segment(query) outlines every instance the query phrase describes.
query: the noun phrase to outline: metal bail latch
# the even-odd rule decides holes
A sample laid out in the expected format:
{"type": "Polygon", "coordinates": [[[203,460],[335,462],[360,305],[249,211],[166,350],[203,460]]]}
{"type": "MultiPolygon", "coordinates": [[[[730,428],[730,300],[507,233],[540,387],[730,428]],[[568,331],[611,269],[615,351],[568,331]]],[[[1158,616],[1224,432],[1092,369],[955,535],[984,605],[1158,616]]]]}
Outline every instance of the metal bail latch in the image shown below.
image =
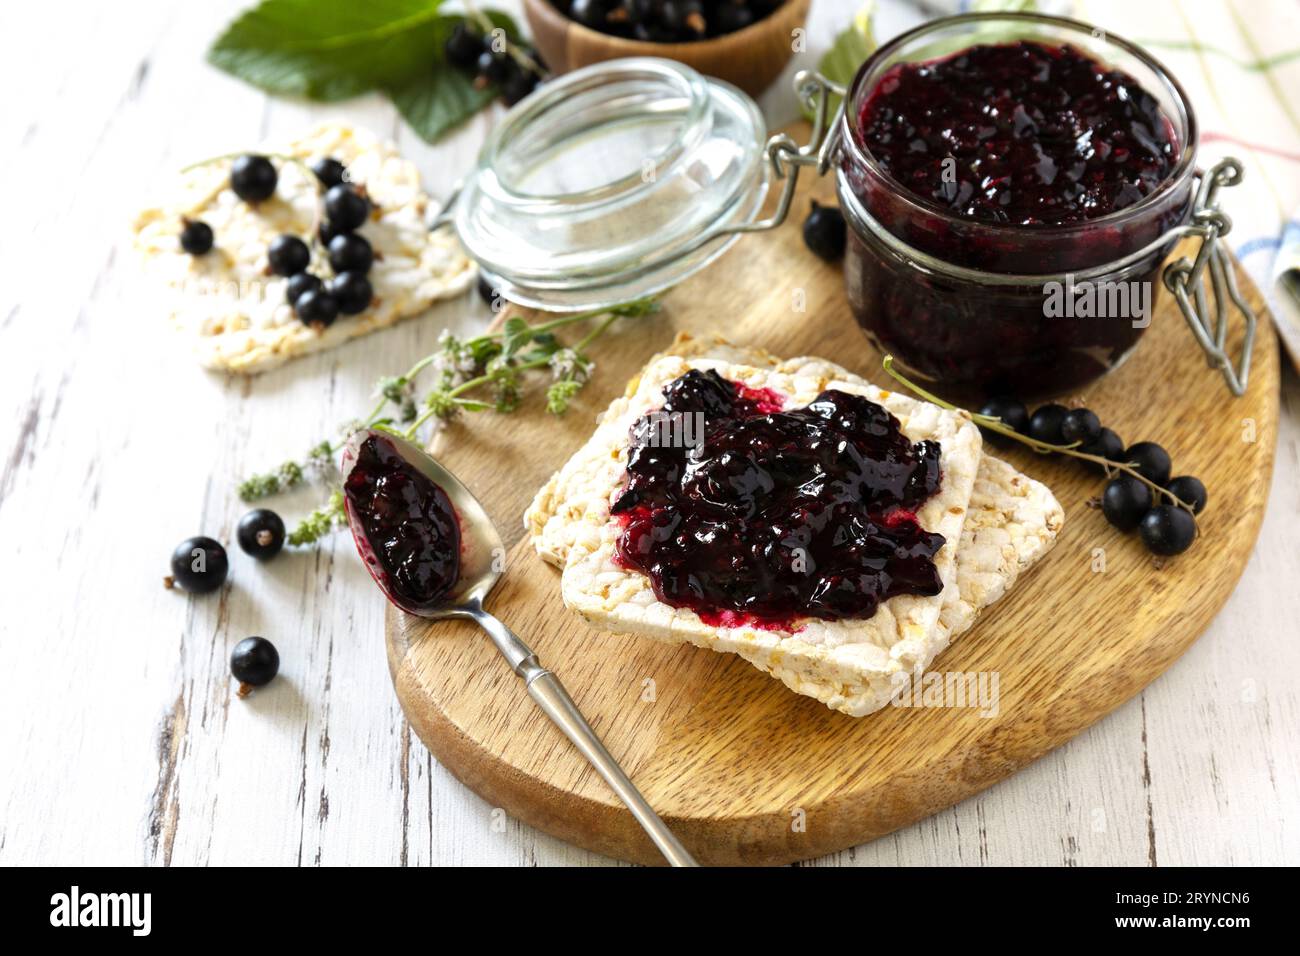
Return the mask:
{"type": "Polygon", "coordinates": [[[1219,208],[1217,195],[1220,188],[1237,185],[1243,177],[1241,162],[1227,156],[1206,173],[1202,173],[1189,223],[1181,230],[1184,235],[1200,237],[1201,243],[1194,259],[1181,258],[1165,267],[1163,275],[1165,285],[1173,295],[1189,327],[1206,354],[1210,367],[1220,369],[1231,392],[1238,397],[1243,396],[1247,387],[1258,318],[1238,289],[1233,267],[1218,241],[1231,230],[1231,219],[1219,208]],[[1244,320],[1245,332],[1239,358],[1235,366],[1225,350],[1229,321],[1229,299],[1244,320]],[[1214,314],[1212,322],[1206,292],[1205,275],[1207,266],[1214,294],[1214,314]]]}
{"type": "Polygon", "coordinates": [[[819,176],[825,174],[830,166],[839,135],[840,117],[845,107],[844,100],[846,88],[834,83],[815,71],[798,71],[794,79],[794,87],[802,105],[813,114],[812,127],[809,142],[800,147],[789,134],[781,133],[768,138],[765,153],[774,179],[783,184],[776,208],[769,218],[748,223],[724,226],[706,233],[692,248],[726,235],[766,231],[781,225],[787,219],[801,168],[815,165],[819,176]],[[830,113],[831,96],[839,96],[841,100],[834,113],[830,113]]]}

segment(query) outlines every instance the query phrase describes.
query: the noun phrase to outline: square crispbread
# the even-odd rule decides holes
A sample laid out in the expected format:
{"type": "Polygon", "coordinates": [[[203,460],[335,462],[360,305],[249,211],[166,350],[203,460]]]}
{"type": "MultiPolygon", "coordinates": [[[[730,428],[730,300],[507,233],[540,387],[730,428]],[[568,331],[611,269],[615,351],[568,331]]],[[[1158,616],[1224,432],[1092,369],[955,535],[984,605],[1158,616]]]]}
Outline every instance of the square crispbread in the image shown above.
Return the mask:
{"type": "Polygon", "coordinates": [[[274,196],[254,205],[239,199],[229,187],[230,162],[222,161],[196,167],[180,175],[174,195],[164,204],[140,211],[133,224],[134,244],[159,287],[157,306],[188,339],[201,366],[244,374],[261,373],[296,357],[326,350],[425,311],[435,301],[463,293],[474,281],[477,271],[450,230],[428,231],[429,202],[415,165],[367,130],[335,122],[323,124],[305,135],[269,149],[276,156],[294,157],[305,162],[329,156],[346,164],[349,180],[365,188],[373,203],[372,216],[358,230],[373,246],[376,258],[369,275],[375,297],[370,307],[358,315],[340,315],[330,327],[318,332],[298,320],[286,299],[286,278],[267,273],[266,249],[279,234],[296,234],[312,247],[311,271],[325,278],[330,275],[325,250],[312,239],[322,214],[320,188],[313,174],[303,164],[277,159],[279,179],[274,196]],[[189,256],[178,245],[182,217],[205,221],[215,232],[215,247],[205,255],[189,256]]]}
{"type": "MultiPolygon", "coordinates": [[[[931,658],[972,625],[981,611],[1011,589],[1019,574],[1050,549],[1063,522],[1062,510],[1047,488],[999,460],[982,455],[957,551],[956,588],[946,588],[935,627],[931,658]]],[[[576,534],[586,533],[588,510],[607,508],[607,502],[591,492],[612,474],[616,482],[622,479],[623,461],[604,452],[608,444],[599,431],[539,492],[524,519],[538,553],[549,562],[563,567],[576,534]]],[[[859,717],[885,706],[896,680],[910,673],[902,668],[842,668],[837,675],[828,664],[815,670],[794,664],[764,646],[740,648],[739,654],[802,694],[816,698],[834,709],[859,717]]],[[[682,333],[668,351],[688,357],[708,357],[765,368],[825,375],[864,384],[864,380],[823,359],[799,358],[784,362],[760,350],[739,348],[719,338],[704,342],[682,333]]],[[[622,421],[638,382],[634,380],[625,396],[615,401],[601,422],[622,421]]],[[[682,641],[670,631],[667,640],[682,641]]]]}
{"type": "Polygon", "coordinates": [[[947,593],[955,590],[955,553],[980,458],[980,435],[968,416],[833,375],[784,372],[701,357],[664,356],[650,363],[626,396],[614,402],[589,442],[539,494],[525,519],[531,530],[542,529],[540,538],[562,543],[539,548],[545,556],[565,562],[561,585],[564,602],[589,622],[606,630],[635,633],[740,654],[766,671],[780,666],[825,682],[853,676],[919,672],[938,651],[938,616],[947,593]],[[722,376],[756,388],[769,388],[786,397],[787,407],[803,407],[827,387],[860,394],[889,409],[911,441],[933,440],[940,444],[944,482],[939,492],[918,510],[920,524],[943,535],[946,542],[934,559],[946,588],[935,596],[900,596],[882,604],[871,618],[828,621],[810,618],[800,621],[794,633],[749,627],[715,627],[704,623],[695,613],[658,602],[645,575],[619,567],[613,556],[618,524],[609,517],[609,503],[623,480],[628,430],[635,420],[662,403],[662,387],[693,368],[715,368],[722,376]]]}

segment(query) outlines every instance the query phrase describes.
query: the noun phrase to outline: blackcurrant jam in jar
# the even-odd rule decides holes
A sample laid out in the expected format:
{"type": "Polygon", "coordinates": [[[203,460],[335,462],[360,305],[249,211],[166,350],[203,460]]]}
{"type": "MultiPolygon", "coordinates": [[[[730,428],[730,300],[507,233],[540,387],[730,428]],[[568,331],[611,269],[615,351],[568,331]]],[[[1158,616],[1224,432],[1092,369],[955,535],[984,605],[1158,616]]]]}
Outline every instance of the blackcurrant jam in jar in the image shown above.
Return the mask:
{"type": "Polygon", "coordinates": [[[947,396],[967,400],[1004,392],[1032,398],[1075,390],[1122,362],[1147,327],[1160,289],[1158,272],[1173,243],[1159,240],[1186,219],[1194,199],[1196,124],[1184,93],[1162,67],[1137,47],[1075,21],[1031,15],[993,14],[932,22],[879,49],[858,71],[841,118],[838,191],[850,228],[845,277],[850,307],[874,346],[893,354],[903,372],[947,396]],[[1157,247],[1135,260],[1132,255],[1155,243],[1157,247]]]}

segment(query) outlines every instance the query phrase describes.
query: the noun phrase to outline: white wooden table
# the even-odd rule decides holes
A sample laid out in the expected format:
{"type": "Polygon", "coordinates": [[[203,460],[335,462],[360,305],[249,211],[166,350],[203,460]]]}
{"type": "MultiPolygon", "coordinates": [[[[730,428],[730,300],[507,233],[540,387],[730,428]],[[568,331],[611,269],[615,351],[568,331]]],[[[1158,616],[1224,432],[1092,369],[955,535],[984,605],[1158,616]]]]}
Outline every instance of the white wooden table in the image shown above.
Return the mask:
{"type": "MultiPolygon", "coordinates": [[[[137,307],[139,277],[123,237],[132,211],[184,162],[248,146],[338,112],[394,138],[420,162],[432,193],[442,194],[471,161],[492,117],[483,114],[437,148],[420,143],[378,97],[329,108],[269,98],[205,66],[202,53],[240,1],[200,4],[139,0],[121,4],[5,4],[0,15],[0,73],[7,96],[0,115],[0,273],[0,620],[0,864],[596,864],[609,862],[516,823],[494,828],[492,810],[435,762],[409,730],[391,691],[382,642],[383,604],[344,536],[313,552],[286,554],[260,569],[232,546],[233,586],[219,598],[192,600],[159,586],[172,546],[193,533],[230,541],[244,506],[232,492],[238,478],[296,455],[368,406],[374,382],[430,350],[441,328],[478,328],[488,316],[476,300],[451,303],[427,318],[249,382],[210,376],[179,359],[157,316],[137,307]],[[234,698],[226,667],[231,646],[250,633],[272,638],[284,661],[277,684],[243,702],[234,698]]],[[[1300,386],[1288,371],[1272,499],[1256,553],[1232,600],[1193,650],[1147,691],[1071,743],[978,797],[866,847],[818,861],[822,864],[1230,864],[1300,862],[1300,781],[1295,730],[1300,720],[1300,546],[1300,386]]],[[[805,66],[848,18],[854,0],[817,0],[805,66]]],[[[794,117],[786,79],[763,102],[774,124],[794,117]]],[[[292,521],[318,502],[314,489],[271,502],[292,521]]],[[[886,10],[879,25],[886,36],[905,25],[900,11],[886,10]]]]}

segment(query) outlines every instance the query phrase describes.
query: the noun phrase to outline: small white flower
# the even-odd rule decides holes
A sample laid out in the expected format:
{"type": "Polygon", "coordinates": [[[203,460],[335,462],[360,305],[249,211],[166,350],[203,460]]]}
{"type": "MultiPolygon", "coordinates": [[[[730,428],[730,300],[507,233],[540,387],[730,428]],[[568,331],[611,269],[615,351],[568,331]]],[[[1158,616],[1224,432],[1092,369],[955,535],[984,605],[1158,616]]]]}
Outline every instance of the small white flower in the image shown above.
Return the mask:
{"type": "Polygon", "coordinates": [[[549,365],[552,370],[554,379],[559,380],[570,379],[584,383],[588,380],[594,369],[594,362],[581,356],[574,350],[570,348],[564,348],[556,351],[549,359],[549,365]]]}

